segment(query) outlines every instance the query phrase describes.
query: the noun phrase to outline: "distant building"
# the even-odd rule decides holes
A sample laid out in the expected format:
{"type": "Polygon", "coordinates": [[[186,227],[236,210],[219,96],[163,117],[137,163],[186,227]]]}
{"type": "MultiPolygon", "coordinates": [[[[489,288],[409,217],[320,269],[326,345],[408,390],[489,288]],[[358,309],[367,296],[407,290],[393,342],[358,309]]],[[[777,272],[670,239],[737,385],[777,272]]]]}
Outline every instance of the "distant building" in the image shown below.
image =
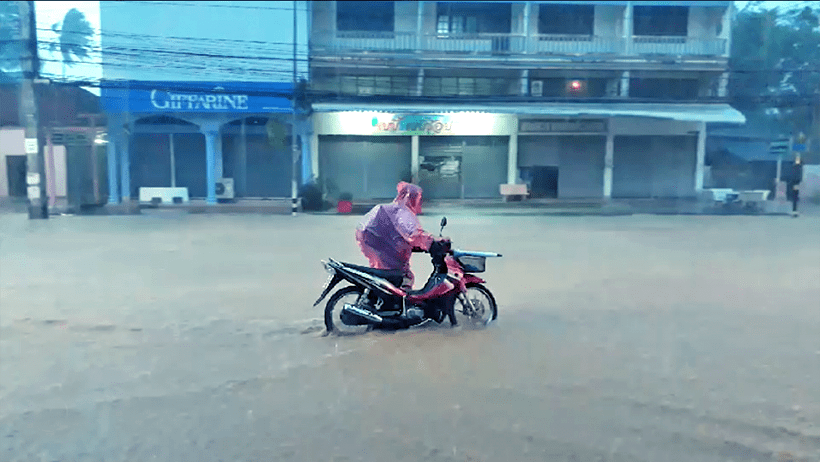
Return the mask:
{"type": "Polygon", "coordinates": [[[314,96],[311,173],[336,191],[350,192],[357,199],[389,198],[394,194],[397,180],[409,178],[420,183],[430,198],[498,198],[500,184],[527,182],[534,196],[566,198],[611,198],[694,197],[703,187],[707,122],[744,123],[743,115],[725,103],[733,5],[732,1],[470,2],[383,2],[311,1],[310,60],[311,89],[314,96]]]}
{"type": "MultiPolygon", "coordinates": [[[[298,11],[298,78],[307,78],[307,2],[133,2],[101,1],[103,76],[102,101],[109,118],[108,157],[109,183],[114,185],[108,201],[115,204],[123,198],[137,198],[140,187],[185,187],[192,198],[201,198],[216,204],[224,178],[233,182],[236,197],[290,197],[292,172],[291,133],[304,146],[303,163],[310,165],[305,140],[309,137],[309,120],[303,120],[291,131],[291,99],[293,95],[293,44],[294,4],[298,11]],[[282,134],[271,139],[269,132],[282,134]]],[[[304,181],[310,172],[303,168],[299,180],[304,181]]]]}

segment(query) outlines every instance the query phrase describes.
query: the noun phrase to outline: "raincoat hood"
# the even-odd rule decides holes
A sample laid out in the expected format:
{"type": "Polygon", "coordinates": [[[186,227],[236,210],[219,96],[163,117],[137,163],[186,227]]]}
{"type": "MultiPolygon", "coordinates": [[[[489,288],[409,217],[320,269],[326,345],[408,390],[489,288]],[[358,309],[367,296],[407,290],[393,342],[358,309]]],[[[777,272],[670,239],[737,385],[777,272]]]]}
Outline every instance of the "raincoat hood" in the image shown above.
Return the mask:
{"type": "Polygon", "coordinates": [[[393,202],[399,204],[403,205],[410,209],[413,213],[417,215],[421,213],[422,195],[422,188],[412,184],[404,182],[400,182],[397,186],[397,195],[393,202]]]}

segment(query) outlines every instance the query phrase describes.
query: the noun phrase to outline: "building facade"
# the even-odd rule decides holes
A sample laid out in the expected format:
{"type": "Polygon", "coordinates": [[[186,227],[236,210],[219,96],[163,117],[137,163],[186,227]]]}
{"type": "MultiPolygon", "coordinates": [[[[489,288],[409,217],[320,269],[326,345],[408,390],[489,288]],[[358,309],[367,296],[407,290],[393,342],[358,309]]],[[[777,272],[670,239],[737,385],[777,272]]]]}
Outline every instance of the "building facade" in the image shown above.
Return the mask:
{"type": "Polygon", "coordinates": [[[141,188],[184,188],[191,199],[203,199],[214,205],[218,199],[290,197],[292,180],[292,137],[296,137],[301,161],[307,167],[298,171],[299,183],[310,178],[308,145],[310,121],[300,113],[293,122],[294,81],[307,78],[307,2],[221,2],[217,4],[194,2],[104,2],[100,3],[103,68],[102,103],[108,117],[108,181],[110,185],[109,204],[139,197],[141,188]]]}
{"type": "Polygon", "coordinates": [[[310,78],[313,100],[310,173],[330,191],[348,192],[360,200],[392,197],[397,180],[410,179],[422,185],[428,198],[498,198],[500,184],[527,183],[534,197],[581,198],[618,198],[691,197],[703,188],[706,123],[744,123],[744,116],[725,103],[733,5],[730,1],[651,2],[631,1],[583,2],[387,2],[311,1],[310,78]]]}

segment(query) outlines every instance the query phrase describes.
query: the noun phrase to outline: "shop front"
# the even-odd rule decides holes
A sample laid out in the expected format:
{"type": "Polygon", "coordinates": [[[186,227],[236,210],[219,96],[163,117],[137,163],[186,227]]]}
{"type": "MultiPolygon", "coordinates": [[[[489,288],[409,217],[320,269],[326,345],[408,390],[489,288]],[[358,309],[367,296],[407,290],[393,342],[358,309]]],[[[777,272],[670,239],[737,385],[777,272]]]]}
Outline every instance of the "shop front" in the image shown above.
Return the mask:
{"type": "Polygon", "coordinates": [[[310,165],[305,139],[309,130],[308,120],[300,120],[293,131],[291,119],[291,103],[292,85],[284,83],[135,82],[104,84],[102,91],[103,106],[109,116],[108,165],[109,182],[112,186],[109,203],[139,196],[139,188],[185,188],[189,197],[205,199],[209,203],[216,203],[218,199],[282,197],[290,196],[292,172],[291,136],[295,132],[298,146],[305,146],[302,161],[310,165]]]}
{"type": "Polygon", "coordinates": [[[596,104],[504,104],[442,107],[422,104],[397,106],[382,104],[363,105],[356,110],[340,103],[316,103],[314,107],[314,131],[312,152],[318,152],[311,167],[314,175],[359,199],[384,199],[392,197],[396,181],[411,179],[424,188],[426,197],[437,199],[500,198],[500,184],[527,183],[533,198],[583,199],[692,198],[703,189],[706,126],[708,122],[744,123],[744,116],[728,105],[666,105],[642,103],[596,104]]]}
{"type": "Polygon", "coordinates": [[[509,141],[516,134],[517,120],[514,115],[473,112],[417,112],[335,111],[321,112],[322,105],[315,105],[313,119],[315,152],[319,152],[313,166],[313,174],[321,180],[331,194],[349,193],[359,200],[387,199],[394,197],[397,181],[414,181],[425,189],[425,197],[430,199],[497,198],[499,193],[499,185],[508,182],[511,173],[515,179],[515,168],[510,168],[510,150],[517,146],[509,141]]]}

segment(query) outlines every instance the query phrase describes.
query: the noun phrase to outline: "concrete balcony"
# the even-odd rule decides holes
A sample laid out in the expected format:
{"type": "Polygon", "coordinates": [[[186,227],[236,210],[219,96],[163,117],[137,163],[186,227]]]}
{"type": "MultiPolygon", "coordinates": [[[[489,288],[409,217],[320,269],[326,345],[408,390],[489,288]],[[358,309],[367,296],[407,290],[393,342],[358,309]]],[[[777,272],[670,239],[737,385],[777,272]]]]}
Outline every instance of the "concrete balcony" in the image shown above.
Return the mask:
{"type": "Polygon", "coordinates": [[[427,53],[431,55],[471,55],[518,55],[536,60],[539,56],[586,55],[638,56],[642,55],[697,56],[727,57],[727,40],[718,38],[707,39],[686,37],[636,36],[630,41],[627,37],[613,36],[566,35],[537,35],[484,33],[478,34],[425,34],[420,36],[413,32],[379,32],[325,31],[312,34],[311,46],[314,55],[339,55],[365,53],[392,54],[427,53]]]}
{"type": "Polygon", "coordinates": [[[686,37],[642,36],[634,36],[632,42],[632,50],[633,54],[642,55],[672,55],[695,56],[727,56],[727,40],[718,38],[705,39],[686,37]]]}
{"type": "Polygon", "coordinates": [[[426,35],[424,39],[424,46],[423,51],[428,52],[457,53],[492,54],[521,54],[526,52],[526,37],[522,34],[499,34],[484,33],[480,34],[438,35],[426,35]]]}
{"type": "Polygon", "coordinates": [[[417,50],[419,46],[416,33],[410,32],[375,32],[339,31],[334,35],[330,33],[315,36],[317,42],[313,45],[335,52],[364,52],[368,51],[379,52],[409,52],[417,50]]]}
{"type": "Polygon", "coordinates": [[[529,44],[529,52],[533,54],[566,55],[591,54],[624,54],[626,49],[626,40],[622,37],[609,37],[578,35],[545,35],[541,34],[531,38],[529,44]]]}

